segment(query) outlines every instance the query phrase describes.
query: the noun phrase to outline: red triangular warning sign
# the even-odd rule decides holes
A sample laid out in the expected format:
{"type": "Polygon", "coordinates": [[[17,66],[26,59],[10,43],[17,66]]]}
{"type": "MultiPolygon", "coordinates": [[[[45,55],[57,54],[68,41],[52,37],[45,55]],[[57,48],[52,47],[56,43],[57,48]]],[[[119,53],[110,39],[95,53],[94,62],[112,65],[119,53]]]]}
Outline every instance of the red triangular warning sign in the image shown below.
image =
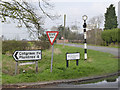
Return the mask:
{"type": "Polygon", "coordinates": [[[46,33],[48,37],[51,44],[52,46],[59,32],[57,31],[46,31],[46,33]]]}

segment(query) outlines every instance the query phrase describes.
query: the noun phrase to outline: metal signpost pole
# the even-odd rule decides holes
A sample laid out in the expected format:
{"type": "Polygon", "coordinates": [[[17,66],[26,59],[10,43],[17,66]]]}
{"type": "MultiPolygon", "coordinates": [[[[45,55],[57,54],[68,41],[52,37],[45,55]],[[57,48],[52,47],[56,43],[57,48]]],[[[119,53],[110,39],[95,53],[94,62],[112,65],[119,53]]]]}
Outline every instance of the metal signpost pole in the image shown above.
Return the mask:
{"type": "Polygon", "coordinates": [[[69,63],[67,59],[66,61],[66,66],[67,68],[69,63]]]}
{"type": "Polygon", "coordinates": [[[54,47],[54,43],[52,46],[52,51],[51,62],[51,73],[52,71],[53,59],[54,47]]]}
{"type": "Polygon", "coordinates": [[[78,66],[78,58],[76,61],[76,65],[78,66]]]}
{"type": "Polygon", "coordinates": [[[17,74],[18,62],[17,60],[15,68],[15,76],[17,74]]]}
{"type": "Polygon", "coordinates": [[[85,15],[82,17],[84,21],[83,29],[84,27],[84,60],[87,60],[87,46],[86,33],[86,29],[87,25],[86,24],[87,16],[85,15]]]}
{"type": "Polygon", "coordinates": [[[36,73],[38,73],[38,59],[36,62],[36,73]]]}

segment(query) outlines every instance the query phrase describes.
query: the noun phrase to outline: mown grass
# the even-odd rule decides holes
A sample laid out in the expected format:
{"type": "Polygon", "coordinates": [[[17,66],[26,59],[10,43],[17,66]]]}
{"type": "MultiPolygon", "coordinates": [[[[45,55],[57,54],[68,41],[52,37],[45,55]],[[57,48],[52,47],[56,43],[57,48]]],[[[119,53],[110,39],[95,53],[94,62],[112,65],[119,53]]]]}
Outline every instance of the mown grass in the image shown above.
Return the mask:
{"type": "Polygon", "coordinates": [[[55,80],[68,79],[72,79],[84,77],[93,76],[102,75],[110,73],[117,72],[118,68],[118,59],[112,57],[114,57],[114,56],[110,54],[97,51],[89,50],[88,51],[88,60],[86,61],[84,61],[84,49],[76,47],[65,46],[63,49],[62,45],[55,45],[54,50],[53,70],[52,74],[50,71],[51,57],[51,48],[50,50],[46,50],[42,51],[42,60],[39,61],[38,67],[39,70],[37,74],[35,72],[35,65],[33,65],[19,66],[19,74],[15,75],[17,76],[14,75],[15,65],[15,61],[12,56],[1,55],[3,56],[2,63],[2,68],[3,66],[2,73],[3,71],[2,80],[3,84],[14,83],[31,82],[37,82],[55,80]],[[72,53],[75,52],[80,52],[81,58],[79,61],[79,66],[76,66],[76,62],[77,61],[73,60],[69,62],[69,66],[70,67],[66,68],[66,60],[65,56],[66,52],[72,53]],[[26,70],[25,74],[24,72],[23,74],[22,70],[26,70]]]}

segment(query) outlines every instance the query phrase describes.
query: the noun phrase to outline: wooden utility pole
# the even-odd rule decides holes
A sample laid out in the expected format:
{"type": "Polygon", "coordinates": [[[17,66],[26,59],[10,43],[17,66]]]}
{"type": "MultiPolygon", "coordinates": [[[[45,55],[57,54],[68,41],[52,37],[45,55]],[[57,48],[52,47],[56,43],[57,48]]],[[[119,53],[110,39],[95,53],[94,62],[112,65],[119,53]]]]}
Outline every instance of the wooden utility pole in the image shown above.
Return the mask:
{"type": "Polygon", "coordinates": [[[65,38],[65,31],[66,19],[66,14],[64,14],[64,26],[63,37],[63,46],[64,48],[65,38]]]}

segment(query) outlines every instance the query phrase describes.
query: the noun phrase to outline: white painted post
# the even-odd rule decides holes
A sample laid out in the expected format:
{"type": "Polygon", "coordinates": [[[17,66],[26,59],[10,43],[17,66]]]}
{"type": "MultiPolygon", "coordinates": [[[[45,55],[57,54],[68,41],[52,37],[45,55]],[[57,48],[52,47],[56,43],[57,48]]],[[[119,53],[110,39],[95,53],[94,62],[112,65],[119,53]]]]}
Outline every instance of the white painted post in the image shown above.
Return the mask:
{"type": "Polygon", "coordinates": [[[83,24],[84,32],[84,60],[87,60],[87,39],[86,41],[87,37],[86,34],[87,36],[86,30],[87,24],[86,26],[86,21],[88,17],[85,15],[81,18],[84,20],[84,26],[83,24]]]}
{"type": "Polygon", "coordinates": [[[84,20],[84,60],[87,60],[87,42],[86,37],[87,39],[86,34],[86,20],[84,20]]]}

